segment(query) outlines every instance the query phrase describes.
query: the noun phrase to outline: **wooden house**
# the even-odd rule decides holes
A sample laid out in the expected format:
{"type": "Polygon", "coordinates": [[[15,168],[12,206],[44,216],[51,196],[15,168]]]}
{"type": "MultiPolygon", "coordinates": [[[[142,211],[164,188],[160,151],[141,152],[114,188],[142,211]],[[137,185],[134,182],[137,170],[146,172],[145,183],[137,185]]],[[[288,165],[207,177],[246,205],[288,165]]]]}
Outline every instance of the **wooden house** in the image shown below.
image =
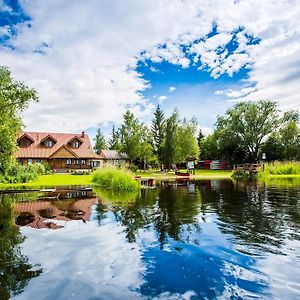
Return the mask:
{"type": "Polygon", "coordinates": [[[80,134],[58,133],[37,132],[22,132],[17,141],[19,148],[16,155],[17,158],[21,164],[41,163],[46,162],[54,170],[58,172],[64,172],[70,170],[82,169],[86,170],[91,169],[99,164],[99,156],[95,154],[88,135],[83,132],[80,134]]]}
{"type": "Polygon", "coordinates": [[[101,162],[101,166],[104,165],[111,164],[109,165],[121,166],[125,166],[129,164],[129,158],[127,154],[126,153],[122,153],[118,151],[114,150],[102,150],[98,157],[100,157],[99,158],[101,162]]]}

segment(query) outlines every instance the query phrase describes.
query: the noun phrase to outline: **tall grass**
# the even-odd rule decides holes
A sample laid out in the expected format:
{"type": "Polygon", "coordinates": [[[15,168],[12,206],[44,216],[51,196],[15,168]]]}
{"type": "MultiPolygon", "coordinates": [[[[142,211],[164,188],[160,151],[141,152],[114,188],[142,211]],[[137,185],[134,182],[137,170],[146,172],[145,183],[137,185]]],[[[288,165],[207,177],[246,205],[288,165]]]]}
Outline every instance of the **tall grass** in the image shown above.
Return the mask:
{"type": "Polygon", "coordinates": [[[272,175],[300,175],[300,163],[298,162],[274,162],[272,163],[266,163],[263,170],[260,171],[259,174],[260,177],[266,177],[272,175]]]}
{"type": "Polygon", "coordinates": [[[91,179],[93,183],[101,187],[110,189],[115,190],[126,190],[131,191],[138,190],[140,187],[140,183],[135,180],[134,177],[134,172],[133,174],[130,170],[115,168],[117,167],[107,166],[109,167],[102,168],[97,170],[92,173],[92,179],[91,179]]]}

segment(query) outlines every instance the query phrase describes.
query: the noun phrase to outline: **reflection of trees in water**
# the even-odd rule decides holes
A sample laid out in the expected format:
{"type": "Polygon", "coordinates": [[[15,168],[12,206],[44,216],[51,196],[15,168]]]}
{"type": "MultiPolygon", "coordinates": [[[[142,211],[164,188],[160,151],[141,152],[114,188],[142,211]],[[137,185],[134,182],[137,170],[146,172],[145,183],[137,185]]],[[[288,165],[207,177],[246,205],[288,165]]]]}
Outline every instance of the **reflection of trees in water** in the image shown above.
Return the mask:
{"type": "MultiPolygon", "coordinates": [[[[112,198],[110,201],[116,221],[121,223],[125,228],[126,236],[129,242],[134,242],[139,229],[153,225],[157,234],[161,247],[166,243],[169,237],[178,240],[189,240],[189,234],[197,232],[201,229],[197,219],[201,209],[201,200],[199,191],[188,194],[188,185],[179,189],[172,187],[153,190],[146,189],[142,191],[141,195],[137,196],[135,200],[129,201],[125,204],[120,201],[115,201],[112,198]]],[[[104,208],[98,206],[97,212],[100,220],[103,220],[103,212],[104,208]]]]}
{"type": "Polygon", "coordinates": [[[0,291],[1,299],[8,299],[13,296],[21,293],[31,279],[38,276],[42,273],[42,269],[33,269],[33,266],[28,262],[28,258],[22,254],[20,244],[24,241],[24,237],[20,233],[19,229],[15,224],[15,218],[13,210],[13,199],[16,196],[10,195],[0,195],[0,291]]]}
{"type": "Polygon", "coordinates": [[[287,229],[295,228],[299,228],[300,212],[299,189],[295,188],[286,189],[270,188],[264,188],[254,183],[245,185],[238,185],[228,184],[226,188],[221,188],[217,190],[207,189],[202,195],[205,211],[209,206],[209,210],[213,209],[217,214],[220,221],[219,226],[223,232],[232,234],[247,244],[255,245],[263,248],[268,247],[268,251],[277,251],[284,241],[287,235],[287,229]]]}

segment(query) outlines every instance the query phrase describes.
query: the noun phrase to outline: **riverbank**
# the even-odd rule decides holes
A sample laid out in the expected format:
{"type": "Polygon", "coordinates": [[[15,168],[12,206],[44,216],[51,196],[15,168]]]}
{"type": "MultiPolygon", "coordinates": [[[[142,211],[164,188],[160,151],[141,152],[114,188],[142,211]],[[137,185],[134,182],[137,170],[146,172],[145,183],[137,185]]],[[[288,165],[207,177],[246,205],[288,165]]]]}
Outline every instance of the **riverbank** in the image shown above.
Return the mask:
{"type": "MultiPolygon", "coordinates": [[[[0,189],[4,189],[14,187],[31,187],[40,186],[44,187],[51,186],[58,186],[81,185],[92,185],[92,175],[84,175],[62,174],[52,174],[50,175],[45,175],[39,176],[37,180],[31,181],[26,183],[6,184],[0,184],[0,189]]],[[[232,171],[224,170],[196,170],[196,174],[190,176],[190,179],[231,179],[232,171]]],[[[180,177],[175,175],[174,172],[147,171],[139,171],[134,174],[142,177],[152,177],[158,180],[173,180],[180,177]]]]}

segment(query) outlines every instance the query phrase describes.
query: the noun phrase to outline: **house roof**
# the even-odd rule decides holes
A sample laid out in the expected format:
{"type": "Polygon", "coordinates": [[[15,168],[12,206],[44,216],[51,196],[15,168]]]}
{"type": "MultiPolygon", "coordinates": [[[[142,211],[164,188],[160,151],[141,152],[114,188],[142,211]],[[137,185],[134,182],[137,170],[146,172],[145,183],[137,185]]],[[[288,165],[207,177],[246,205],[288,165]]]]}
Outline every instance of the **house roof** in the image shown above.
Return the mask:
{"type": "Polygon", "coordinates": [[[107,159],[124,160],[128,160],[129,158],[127,154],[126,153],[122,153],[115,150],[102,150],[99,156],[99,157],[103,159],[107,159]]]}
{"type": "Polygon", "coordinates": [[[29,137],[34,141],[31,145],[27,147],[19,147],[16,156],[18,158],[48,158],[54,154],[57,150],[63,147],[76,154],[77,157],[82,158],[95,158],[95,154],[92,147],[89,137],[86,133],[82,137],[82,134],[59,133],[39,132],[22,132],[18,140],[24,136],[29,137]],[[57,141],[51,148],[45,147],[42,142],[46,138],[50,136],[57,141]],[[79,148],[74,148],[69,145],[69,141],[77,137],[82,143],[79,148]]]}

